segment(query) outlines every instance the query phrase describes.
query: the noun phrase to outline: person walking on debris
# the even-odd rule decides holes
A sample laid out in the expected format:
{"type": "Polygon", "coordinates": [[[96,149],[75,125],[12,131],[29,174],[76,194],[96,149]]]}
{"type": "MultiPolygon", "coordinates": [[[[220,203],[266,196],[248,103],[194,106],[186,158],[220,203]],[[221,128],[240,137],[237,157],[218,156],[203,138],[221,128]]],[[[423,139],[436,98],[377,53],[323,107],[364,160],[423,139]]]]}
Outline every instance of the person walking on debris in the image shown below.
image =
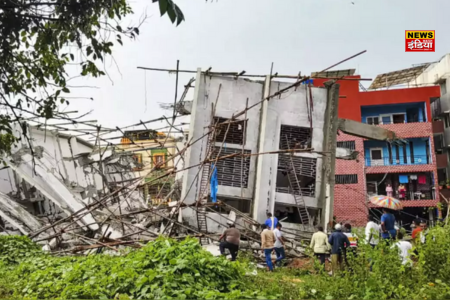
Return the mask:
{"type": "Polygon", "coordinates": [[[274,250],[275,236],[273,231],[268,229],[268,225],[264,224],[261,226],[263,230],[261,233],[261,247],[264,252],[266,261],[269,271],[273,271],[273,266],[271,258],[271,254],[274,250]]]}
{"type": "Polygon", "coordinates": [[[238,253],[240,241],[240,237],[241,235],[239,230],[235,228],[235,224],[229,224],[229,228],[219,237],[219,242],[223,239],[225,239],[224,241],[220,242],[219,248],[222,255],[225,255],[225,249],[228,249],[231,255],[231,261],[235,261],[238,253]]]}
{"type": "Polygon", "coordinates": [[[330,236],[328,242],[332,246],[331,251],[332,275],[335,275],[339,271],[343,270],[343,256],[346,248],[350,246],[350,242],[348,238],[342,231],[342,226],[339,224],[335,224],[335,231],[330,236]]]}
{"type": "Polygon", "coordinates": [[[323,231],[323,227],[318,225],[317,229],[318,231],[314,233],[311,239],[310,247],[313,251],[315,256],[319,259],[321,264],[323,265],[325,264],[326,254],[329,250],[331,247],[328,241],[328,237],[323,231]]]}
{"type": "Polygon", "coordinates": [[[380,226],[376,223],[375,224],[375,220],[374,216],[369,214],[368,218],[368,222],[365,229],[365,234],[366,242],[371,245],[372,249],[373,248],[379,243],[380,230],[380,226]]]}
{"type": "Polygon", "coordinates": [[[385,240],[394,240],[397,234],[397,230],[395,228],[395,218],[393,214],[387,209],[383,207],[383,214],[381,218],[382,238],[385,240]]]}
{"type": "Polygon", "coordinates": [[[277,218],[272,216],[272,213],[268,212],[267,215],[267,221],[266,219],[265,224],[268,228],[268,229],[273,231],[276,227],[278,223],[278,219],[277,218]]]}
{"type": "Polygon", "coordinates": [[[282,260],[286,258],[284,245],[285,247],[285,239],[281,231],[282,226],[281,223],[277,223],[276,228],[273,232],[275,237],[275,241],[274,246],[277,258],[275,262],[277,266],[281,267],[282,263],[282,260]]]}

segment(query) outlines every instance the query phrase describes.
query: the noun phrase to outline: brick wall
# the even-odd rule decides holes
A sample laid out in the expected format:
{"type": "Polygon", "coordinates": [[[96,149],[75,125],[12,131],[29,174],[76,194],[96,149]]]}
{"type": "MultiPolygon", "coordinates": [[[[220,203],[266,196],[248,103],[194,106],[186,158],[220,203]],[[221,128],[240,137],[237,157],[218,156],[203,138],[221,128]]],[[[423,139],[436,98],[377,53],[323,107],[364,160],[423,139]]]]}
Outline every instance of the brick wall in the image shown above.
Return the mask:
{"type": "MultiPolygon", "coordinates": [[[[337,136],[337,141],[355,141],[355,151],[359,152],[358,159],[353,161],[341,160],[336,160],[336,174],[357,174],[358,178],[358,183],[354,184],[335,184],[334,213],[338,222],[347,222],[357,226],[366,225],[368,212],[366,182],[366,173],[399,173],[422,172],[433,172],[435,180],[436,196],[439,199],[437,176],[436,159],[434,148],[434,143],[431,123],[409,123],[401,124],[379,125],[382,127],[394,131],[398,137],[405,138],[426,137],[430,137],[430,150],[432,158],[431,164],[426,165],[404,166],[393,166],[365,167],[364,154],[364,139],[341,133],[337,136]]],[[[415,201],[403,201],[405,207],[422,207],[435,206],[439,200],[419,200],[415,201]]]]}

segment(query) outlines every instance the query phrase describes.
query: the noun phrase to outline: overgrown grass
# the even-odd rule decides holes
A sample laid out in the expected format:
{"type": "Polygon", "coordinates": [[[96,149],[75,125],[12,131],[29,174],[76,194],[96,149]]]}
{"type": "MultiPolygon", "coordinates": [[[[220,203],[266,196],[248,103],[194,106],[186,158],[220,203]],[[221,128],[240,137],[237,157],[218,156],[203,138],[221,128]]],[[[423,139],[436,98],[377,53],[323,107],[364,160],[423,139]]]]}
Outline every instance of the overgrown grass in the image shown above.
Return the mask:
{"type": "Polygon", "coordinates": [[[430,230],[426,244],[417,246],[418,253],[412,266],[402,265],[397,249],[383,244],[376,249],[360,244],[357,257],[349,257],[350,268],[338,276],[331,277],[317,264],[303,268],[278,268],[272,274],[258,268],[258,275],[249,275],[255,269],[251,257],[241,253],[238,262],[230,262],[221,257],[215,257],[202,249],[195,239],[189,239],[179,242],[168,239],[161,238],[141,249],[121,256],[95,255],[84,257],[52,257],[44,254],[26,238],[18,237],[0,237],[0,275],[0,298],[36,298],[119,299],[137,298],[142,299],[177,298],[186,299],[271,299],[450,299],[450,227],[438,227],[430,230]]]}
{"type": "Polygon", "coordinates": [[[254,278],[247,278],[246,286],[250,289],[259,290],[269,293],[273,291],[279,294],[281,299],[450,299],[450,227],[436,227],[429,231],[426,244],[417,246],[418,255],[411,258],[415,262],[410,266],[402,265],[397,248],[384,244],[379,245],[376,250],[367,245],[360,245],[357,257],[349,256],[349,268],[339,276],[331,277],[316,264],[313,272],[304,269],[300,271],[296,270],[279,270],[273,274],[263,273],[254,278]]]}

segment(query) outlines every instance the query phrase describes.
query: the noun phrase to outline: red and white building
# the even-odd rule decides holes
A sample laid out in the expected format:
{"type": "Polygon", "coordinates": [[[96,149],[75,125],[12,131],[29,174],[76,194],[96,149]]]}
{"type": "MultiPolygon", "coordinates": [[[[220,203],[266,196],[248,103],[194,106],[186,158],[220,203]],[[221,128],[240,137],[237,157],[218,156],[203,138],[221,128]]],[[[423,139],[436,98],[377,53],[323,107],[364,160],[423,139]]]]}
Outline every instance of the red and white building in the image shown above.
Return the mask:
{"type": "MultiPolygon", "coordinates": [[[[385,142],[368,140],[340,133],[337,139],[337,146],[354,150],[359,152],[357,160],[336,160],[336,179],[334,203],[334,215],[337,221],[348,222],[354,225],[364,225],[367,221],[368,211],[372,208],[368,202],[369,197],[373,195],[387,195],[389,189],[387,184],[391,184],[393,197],[401,198],[405,208],[402,221],[408,223],[416,216],[431,216],[430,207],[435,207],[439,201],[439,185],[442,175],[438,170],[447,168],[447,154],[436,153],[434,135],[440,135],[444,129],[442,121],[434,121],[430,104],[440,96],[440,90],[439,86],[391,88],[380,90],[360,90],[359,80],[341,80],[338,116],[342,118],[349,119],[382,127],[394,131],[399,138],[403,139],[406,143],[392,144],[385,142]]],[[[393,82],[389,74],[379,75],[372,86],[385,87],[379,82],[393,82]]],[[[326,79],[314,79],[314,86],[321,86],[326,79]]],[[[345,78],[361,78],[357,76],[348,76],[345,78]]]]}

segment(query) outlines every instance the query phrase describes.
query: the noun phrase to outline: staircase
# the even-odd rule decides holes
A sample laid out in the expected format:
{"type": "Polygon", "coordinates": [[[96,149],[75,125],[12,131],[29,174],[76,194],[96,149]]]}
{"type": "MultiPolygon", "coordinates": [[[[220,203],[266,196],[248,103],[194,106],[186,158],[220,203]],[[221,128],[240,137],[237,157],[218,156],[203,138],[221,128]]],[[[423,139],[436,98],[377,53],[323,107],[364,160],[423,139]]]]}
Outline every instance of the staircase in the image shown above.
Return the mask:
{"type": "MultiPolygon", "coordinates": [[[[196,203],[197,217],[197,221],[198,229],[200,233],[207,234],[207,226],[206,209],[204,205],[206,204],[209,196],[210,180],[210,176],[212,171],[210,162],[205,162],[202,167],[200,182],[199,197],[196,203]]],[[[206,151],[205,159],[211,159],[213,156],[213,149],[212,145],[214,144],[214,133],[210,133],[207,140],[206,151]]],[[[205,245],[210,243],[209,239],[205,237],[201,237],[200,240],[201,245],[205,245]]]]}
{"type": "MultiPolygon", "coordinates": [[[[310,217],[303,197],[300,183],[296,173],[294,162],[292,158],[293,154],[294,153],[290,153],[289,156],[290,157],[289,162],[285,166],[287,171],[287,175],[289,183],[290,189],[294,198],[300,217],[302,224],[304,229],[311,229],[310,222],[310,217]]],[[[289,149],[289,142],[286,136],[286,143],[289,149]]]]}

